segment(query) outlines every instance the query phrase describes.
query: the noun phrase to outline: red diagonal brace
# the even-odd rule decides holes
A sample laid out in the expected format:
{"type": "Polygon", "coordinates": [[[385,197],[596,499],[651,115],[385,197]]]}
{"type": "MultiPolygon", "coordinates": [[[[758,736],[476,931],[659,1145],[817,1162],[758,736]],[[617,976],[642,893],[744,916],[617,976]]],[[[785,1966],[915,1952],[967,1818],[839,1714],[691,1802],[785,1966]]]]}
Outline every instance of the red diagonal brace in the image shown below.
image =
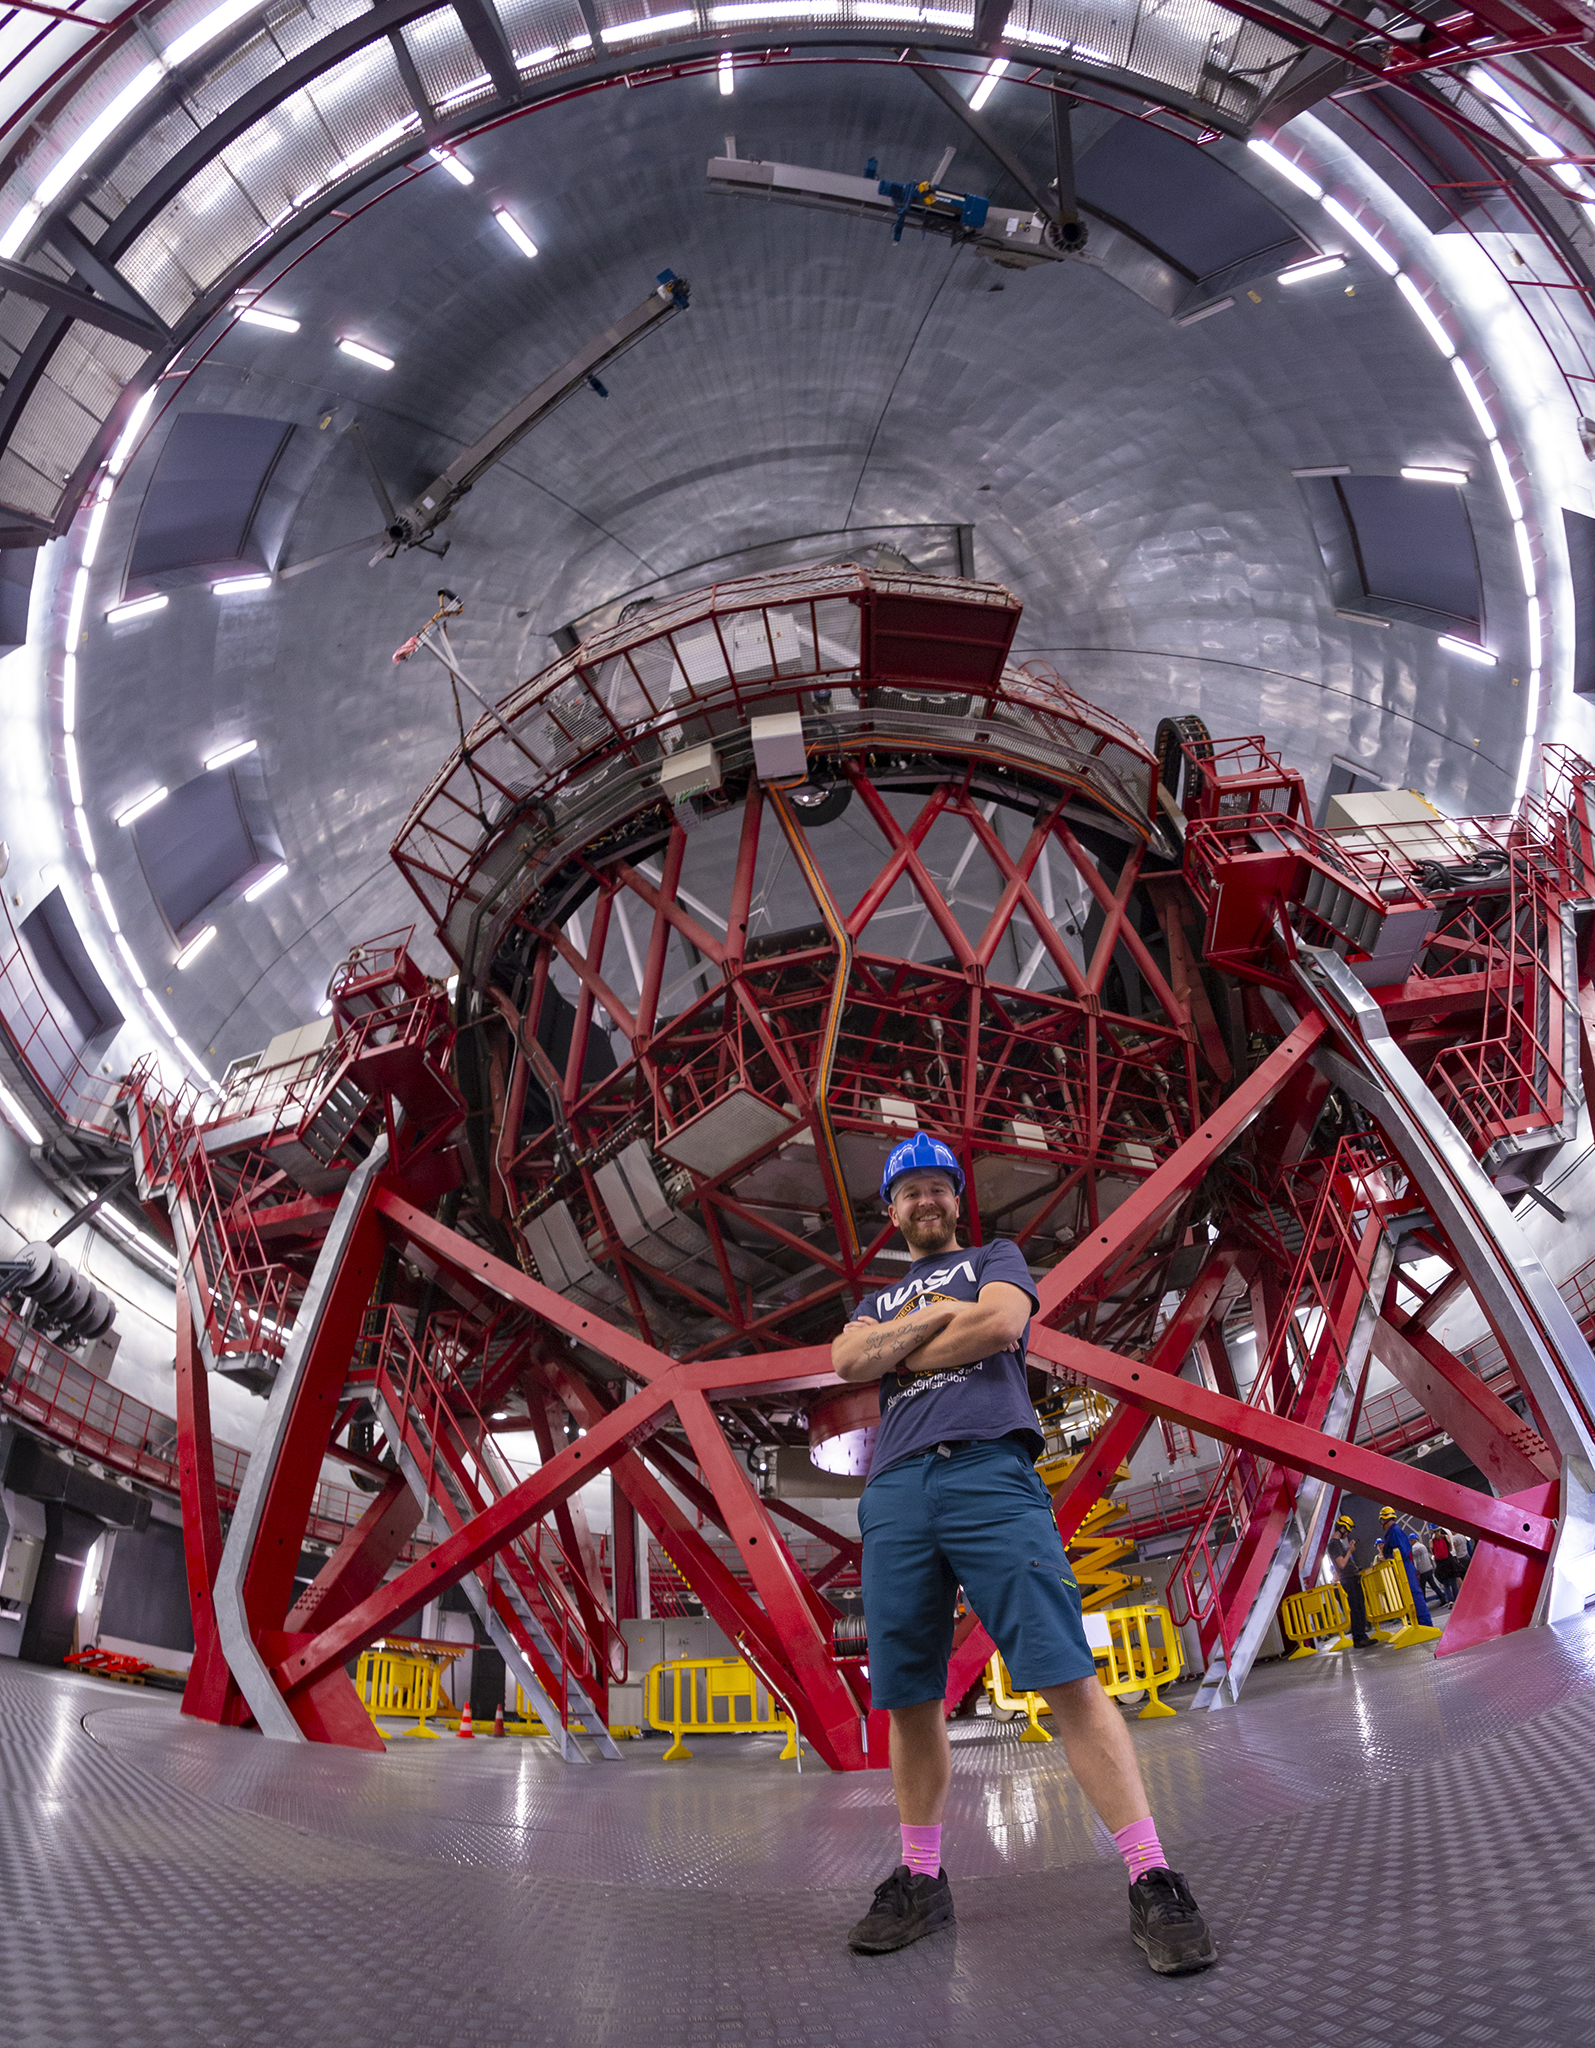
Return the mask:
{"type": "Polygon", "coordinates": [[[1344,1490],[1385,1502],[1532,1557],[1548,1553],[1555,1536],[1555,1523],[1400,1462],[1168,1374],[1149,1371],[1147,1366],[1058,1332],[1032,1326],[1029,1352],[1065,1375],[1230,1444],[1248,1448],[1288,1470],[1315,1475],[1344,1490]]]}

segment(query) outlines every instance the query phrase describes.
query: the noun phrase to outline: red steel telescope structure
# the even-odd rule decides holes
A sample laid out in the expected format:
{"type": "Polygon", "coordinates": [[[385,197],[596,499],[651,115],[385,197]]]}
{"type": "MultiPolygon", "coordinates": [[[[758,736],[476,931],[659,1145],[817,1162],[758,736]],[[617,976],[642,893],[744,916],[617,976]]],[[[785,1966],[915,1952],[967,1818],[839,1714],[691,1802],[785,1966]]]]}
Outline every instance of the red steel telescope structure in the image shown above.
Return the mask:
{"type": "MultiPolygon", "coordinates": [[[[1543,794],[1510,817],[1318,828],[1299,775],[1255,736],[1225,739],[1176,717],[1148,742],[1041,665],[1011,659],[1020,603],[999,585],[879,574],[846,565],[745,580],[637,607],[488,708],[435,622],[419,637],[483,709],[415,806],[393,851],[458,973],[452,999],[395,933],[358,950],[333,978],[331,1040],[230,1078],[225,1102],[169,1097],[136,1076],[128,1100],[142,1199],[177,1242],[183,1509],[197,1648],[184,1710],[290,1739],[381,1746],[345,1672],[352,1656],[456,1583],[573,1761],[610,1754],[607,1689],[623,1678],[642,1529],[836,1769],[885,1761],[866,1660],[826,1593],[856,1569],[856,1545],[756,1485],[755,1466],[782,1445],[858,1470],[875,1398],[832,1377],[828,1344],[861,1293],[905,1267],[877,1194],[885,1152],[913,1128],[949,1143],[966,1167],[969,1233],[1015,1239],[1038,1281],[1034,1384],[1094,1389],[1106,1419],[1056,1499],[1068,1537],[1159,1417],[1222,1446],[1170,1584],[1177,1618],[1196,1624],[1207,1668],[1198,1704],[1235,1699],[1283,1595],[1315,1578],[1336,1495],[1366,1495],[1472,1534],[1480,1545],[1440,1650],[1580,1611],[1595,1590],[1595,1358],[1513,1213],[1571,1137],[1594,1069],[1592,767],[1548,749],[1543,794]],[[1377,1358],[1491,1482],[1486,1495],[1358,1442],[1364,1387],[1377,1358]],[[268,1392],[268,1423],[223,1530],[204,1397],[209,1370],[268,1392]],[[306,1592],[293,1579],[328,1450],[360,1470],[371,1504],[306,1592]],[[1471,1296],[1494,1338],[1489,1379],[1440,1341],[1438,1317],[1471,1296]],[[605,1555],[587,1527],[580,1490],[607,1474],[618,1511],[605,1555]],[[542,1463],[525,1478],[500,1455],[504,1431],[530,1431],[542,1463]]],[[[960,1621],[949,1709],[990,1653],[975,1614],[960,1621]]]]}

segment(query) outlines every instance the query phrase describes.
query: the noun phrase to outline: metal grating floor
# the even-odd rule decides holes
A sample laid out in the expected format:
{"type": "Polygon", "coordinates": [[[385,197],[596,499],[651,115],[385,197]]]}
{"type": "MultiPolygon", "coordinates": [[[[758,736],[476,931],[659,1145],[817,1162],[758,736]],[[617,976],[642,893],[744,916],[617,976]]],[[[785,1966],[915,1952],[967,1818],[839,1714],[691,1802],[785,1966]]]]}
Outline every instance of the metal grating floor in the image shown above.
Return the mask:
{"type": "Polygon", "coordinates": [[[1225,1951],[1220,1968],[1194,1980],[1154,1979],[1127,1940],[1123,1873],[1052,1747],[1031,1746],[986,1723],[959,1724],[946,1842],[960,1925],[893,1958],[852,1958],[842,1938],[897,1851],[888,1780],[777,1764],[774,1740],[703,1739],[691,1764],[663,1765],[659,1741],[625,1746],[625,1763],[572,1770],[534,1741],[395,1741],[387,1757],[292,1748],[181,1721],[171,1700],[0,1662],[0,2038],[21,2048],[342,2048],[562,2048],[990,2044],[1264,2044],[1449,2048],[1468,2042],[1595,2044],[1595,1905],[1586,1846],[1595,1828],[1595,1620],[1498,1643],[1437,1664],[1422,1650],[1263,1669],[1240,1709],[1133,1726],[1166,1845],[1193,1882],[1225,1951]]]}

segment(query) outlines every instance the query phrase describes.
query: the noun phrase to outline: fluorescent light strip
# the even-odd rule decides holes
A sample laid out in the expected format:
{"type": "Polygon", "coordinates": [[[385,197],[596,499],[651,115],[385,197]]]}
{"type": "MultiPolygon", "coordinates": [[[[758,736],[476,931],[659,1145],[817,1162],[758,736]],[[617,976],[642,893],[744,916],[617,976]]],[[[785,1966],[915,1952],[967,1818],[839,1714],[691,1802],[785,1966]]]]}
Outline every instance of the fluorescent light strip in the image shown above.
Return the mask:
{"type": "Polygon", "coordinates": [[[503,208],[493,208],[493,216],[503,231],[523,256],[529,259],[537,257],[538,249],[536,244],[508,211],[503,208]]]}
{"type": "Polygon", "coordinates": [[[155,399],[157,386],[152,385],[136,402],[108,460],[108,475],[113,478],[119,475],[129,457],[155,399]]]}
{"type": "Polygon", "coordinates": [[[434,148],[429,151],[430,158],[440,166],[450,177],[463,186],[468,186],[474,183],[474,175],[451,151],[434,148]]]}
{"type": "Polygon", "coordinates": [[[968,102],[970,110],[977,113],[983,110],[993,93],[997,84],[1009,69],[1008,60],[999,58],[992,61],[978,83],[968,102]]]}
{"type": "Polygon", "coordinates": [[[85,810],[77,805],[74,809],[74,820],[86,862],[92,871],[97,865],[94,845],[85,810]]]}
{"type": "Polygon", "coordinates": [[[731,96],[734,92],[734,68],[732,54],[724,51],[720,56],[717,73],[720,96],[731,96]]]}
{"type": "Polygon", "coordinates": [[[75,576],[68,612],[65,643],[68,651],[74,651],[81,632],[89,580],[87,568],[80,568],[75,576]]]}
{"type": "Polygon", "coordinates": [[[301,322],[286,316],[270,312],[255,305],[240,310],[237,317],[241,322],[262,327],[272,331],[291,334],[300,332],[301,322]]]}
{"type": "Polygon", "coordinates": [[[175,964],[179,970],[187,970],[217,935],[217,926],[207,925],[178,954],[175,964]]]}
{"type": "Polygon", "coordinates": [[[337,344],[338,348],[358,361],[383,371],[391,371],[395,366],[395,360],[361,343],[345,337],[339,337],[337,344]]]}
{"type": "Polygon", "coordinates": [[[759,0],[759,4],[715,5],[710,11],[712,19],[718,23],[754,22],[800,18],[824,18],[838,16],[844,9],[834,0],[759,0]]]}
{"type": "Polygon", "coordinates": [[[103,498],[96,502],[91,511],[85,534],[80,561],[85,570],[92,565],[96,557],[103,528],[108,511],[108,500],[103,498]]]}
{"type": "Polygon", "coordinates": [[[154,614],[166,608],[170,600],[166,593],[157,593],[131,602],[113,607],[105,614],[106,623],[114,625],[154,614]]]}
{"type": "Polygon", "coordinates": [[[1497,657],[1487,649],[1475,643],[1470,643],[1448,635],[1440,635],[1438,641],[1439,646],[1446,651],[1463,657],[1478,664],[1492,666],[1496,665],[1497,657]]]}
{"type": "Polygon", "coordinates": [[[244,901],[251,904],[257,901],[286,876],[288,869],[286,863],[278,863],[244,892],[244,901]]]}
{"type": "Polygon", "coordinates": [[[120,933],[120,926],[108,888],[102,875],[96,870],[90,876],[91,885],[98,900],[113,937],[120,933]]]}
{"type": "Polygon", "coordinates": [[[1521,498],[1512,476],[1509,461],[1499,440],[1492,440],[1489,444],[1509,516],[1515,521],[1523,518],[1524,510],[1521,498]]]}
{"type": "Polygon", "coordinates": [[[0,1082],[0,1111],[29,1145],[40,1146],[44,1143],[43,1135],[34,1123],[10,1089],[0,1082]]]}
{"type": "Polygon", "coordinates": [[[1513,522],[1514,537],[1517,547],[1526,596],[1532,599],[1538,594],[1530,540],[1526,524],[1521,519],[1513,522]]]}
{"type": "Polygon", "coordinates": [[[695,11],[689,9],[669,12],[650,18],[641,18],[601,29],[604,44],[634,40],[692,25],[696,19],[695,11]]]}
{"type": "Polygon", "coordinates": [[[1404,480],[1459,487],[1465,486],[1470,479],[1466,473],[1454,470],[1417,466],[1404,466],[1400,473],[1404,480]]]}
{"type": "Polygon", "coordinates": [[[1251,140],[1247,146],[1255,152],[1273,169],[1314,200],[1323,200],[1323,188],[1304,170],[1268,143],[1260,140],[1251,140]]]}
{"type": "Polygon", "coordinates": [[[75,737],[70,734],[63,734],[63,752],[66,768],[70,799],[75,808],[81,808],[83,804],[83,795],[75,737]]]}
{"type": "Polygon", "coordinates": [[[114,816],[119,827],[129,827],[141,817],[165,800],[169,792],[167,786],[160,786],[114,816]]]}
{"type": "Polygon", "coordinates": [[[141,993],[147,990],[148,982],[126,938],[120,931],[114,934],[114,942],[136,986],[141,993]]]}
{"type": "Polygon", "coordinates": [[[251,739],[234,744],[203,760],[203,766],[206,771],[219,770],[255,752],[258,746],[258,741],[251,739]]]}
{"type": "Polygon", "coordinates": [[[271,588],[273,580],[269,573],[223,579],[210,585],[212,593],[219,596],[238,595],[261,592],[271,588]]]}
{"type": "Polygon", "coordinates": [[[1226,296],[1202,306],[1178,318],[1175,323],[1178,327],[1185,328],[1199,323],[1215,315],[1232,308],[1236,303],[1233,296],[1226,296]]]}
{"type": "Polygon", "coordinates": [[[1451,366],[1466,399],[1486,439],[1493,442],[1497,438],[1497,432],[1493,420],[1473,378],[1460,357],[1453,357],[1451,366]]]}
{"type": "Polygon", "coordinates": [[[1398,273],[1396,277],[1397,286],[1420,319],[1433,342],[1447,359],[1455,358],[1455,345],[1413,279],[1405,273],[1398,273]]]}
{"type": "Polygon", "coordinates": [[[175,1027],[171,1019],[152,992],[147,987],[141,993],[147,1007],[168,1036],[175,1039],[176,1034],[175,1027]]]}
{"type": "Polygon", "coordinates": [[[1345,257],[1335,254],[1306,260],[1289,267],[1277,274],[1277,282],[1287,286],[1308,281],[1337,272],[1345,267],[1345,257]]]}
{"type": "Polygon", "coordinates": [[[199,1057],[181,1036],[173,1034],[173,1043],[182,1056],[213,1092],[216,1092],[216,1084],[199,1057]]]}
{"type": "Polygon", "coordinates": [[[1386,275],[1393,278],[1400,272],[1397,262],[1381,244],[1373,233],[1362,225],[1340,201],[1326,195],[1321,202],[1328,213],[1355,240],[1386,275]]]}

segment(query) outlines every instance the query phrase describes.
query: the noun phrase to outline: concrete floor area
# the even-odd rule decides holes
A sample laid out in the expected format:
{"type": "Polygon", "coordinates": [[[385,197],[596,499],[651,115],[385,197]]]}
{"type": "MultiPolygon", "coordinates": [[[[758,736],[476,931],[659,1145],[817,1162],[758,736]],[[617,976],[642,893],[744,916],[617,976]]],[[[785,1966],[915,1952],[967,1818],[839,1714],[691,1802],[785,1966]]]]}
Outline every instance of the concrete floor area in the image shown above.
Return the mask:
{"type": "Polygon", "coordinates": [[[777,1764],[774,1742],[700,1740],[693,1762],[664,1765],[660,1741],[625,1746],[624,1764],[566,1768],[537,1741],[394,1741],[387,1758],[282,1746],[181,1721],[174,1701],[16,1664],[0,1665],[0,2037],[19,2048],[395,2048],[550,2048],[975,2044],[1286,2044],[1414,2048],[1595,2042],[1595,1896],[1587,1870],[1595,1809],[1595,1621],[1518,1637],[1438,1664],[1423,1650],[1264,1669],[1238,1710],[1132,1724],[1166,1846],[1192,1881],[1224,1950],[1219,1968],[1193,1980],[1153,1979],[1127,1939],[1123,1876],[1060,1759],[986,1723],[959,1725],[946,1854],[959,1926],[893,1958],[852,1958],[843,1937],[897,1851],[888,1780],[777,1764]]]}

